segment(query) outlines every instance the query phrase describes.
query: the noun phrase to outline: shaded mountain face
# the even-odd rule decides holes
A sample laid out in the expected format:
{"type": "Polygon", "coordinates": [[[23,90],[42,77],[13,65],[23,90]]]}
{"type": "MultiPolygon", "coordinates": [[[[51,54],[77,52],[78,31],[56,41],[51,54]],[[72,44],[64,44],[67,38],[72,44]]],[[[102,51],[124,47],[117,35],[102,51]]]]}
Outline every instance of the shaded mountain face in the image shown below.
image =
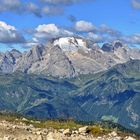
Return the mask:
{"type": "Polygon", "coordinates": [[[40,76],[24,74],[25,73],[11,73],[13,74],[0,75],[0,96],[1,94],[0,103],[0,109],[1,111],[5,111],[16,112],[27,116],[31,116],[40,119],[45,119],[50,118],[48,119],[58,118],[67,119],[72,118],[82,120],[89,118],[89,117],[84,110],[82,110],[78,104],[72,100],[69,94],[69,92],[71,92],[79,88],[74,84],[64,79],[58,79],[44,76],[44,75],[40,76]]]}
{"type": "Polygon", "coordinates": [[[113,52],[119,48],[123,48],[123,44],[119,41],[115,41],[112,43],[107,43],[103,44],[103,45],[101,49],[106,52],[113,52]]]}
{"type": "Polygon", "coordinates": [[[102,47],[102,50],[106,52],[113,52],[114,50],[114,49],[113,45],[109,43],[105,43],[102,47]]]}
{"type": "Polygon", "coordinates": [[[0,72],[5,73],[9,73],[13,72],[14,65],[16,65],[18,58],[19,60],[22,56],[22,54],[17,50],[14,49],[9,52],[3,53],[0,54],[0,72]]]}
{"type": "Polygon", "coordinates": [[[124,44],[119,41],[114,41],[113,43],[109,43],[103,44],[102,48],[101,48],[96,44],[92,43],[92,41],[89,41],[83,38],[73,37],[64,37],[62,38],[58,38],[51,41],[45,46],[41,45],[38,45],[30,49],[29,51],[22,53],[16,50],[13,50],[9,52],[3,53],[0,54],[0,69],[1,73],[10,73],[18,71],[26,73],[39,74],[44,74],[56,77],[60,77],[62,78],[67,77],[71,78],[77,76],[81,74],[90,74],[95,73],[106,70],[115,65],[120,63],[124,63],[132,59],[140,59],[140,51],[139,49],[135,49],[129,48],[124,44]]]}
{"type": "Polygon", "coordinates": [[[89,79],[88,82],[86,81],[83,87],[80,91],[73,94],[73,99],[81,106],[83,110],[87,111],[95,120],[105,119],[109,120],[113,120],[118,123],[125,126],[125,127],[130,128],[136,131],[136,132],[140,132],[140,112],[139,108],[140,98],[140,91],[139,87],[140,83],[140,63],[139,59],[134,61],[130,61],[124,64],[119,64],[107,71],[99,74],[94,75],[94,78],[89,79]]]}
{"type": "Polygon", "coordinates": [[[30,116],[41,119],[52,118],[66,118],[64,119],[72,118],[77,120],[88,121],[94,121],[109,120],[120,124],[124,126],[129,129],[131,129],[140,134],[140,113],[139,109],[140,103],[140,60],[132,60],[128,62],[123,64],[119,64],[106,71],[95,74],[80,75],[74,78],[64,79],[54,78],[43,75],[24,74],[24,73],[0,74],[0,92],[1,96],[0,101],[0,111],[11,111],[20,113],[27,116],[30,116]]]}

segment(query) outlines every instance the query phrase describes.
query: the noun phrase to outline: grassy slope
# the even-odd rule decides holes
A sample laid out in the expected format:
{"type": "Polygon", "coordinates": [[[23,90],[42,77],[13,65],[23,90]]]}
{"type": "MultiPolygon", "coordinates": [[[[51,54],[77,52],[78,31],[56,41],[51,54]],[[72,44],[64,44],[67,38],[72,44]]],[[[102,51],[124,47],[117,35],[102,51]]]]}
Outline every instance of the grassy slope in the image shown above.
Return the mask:
{"type": "MultiPolygon", "coordinates": [[[[140,113],[139,109],[140,101],[140,61],[132,61],[125,64],[119,65],[118,65],[105,72],[94,75],[88,75],[89,79],[88,80],[87,75],[82,77],[79,82],[83,81],[82,86],[78,91],[74,92],[73,93],[73,98],[80,104],[82,108],[88,112],[89,114],[91,113],[93,118],[96,120],[103,118],[114,119],[116,122],[121,124],[129,128],[135,129],[138,132],[140,132],[140,118],[139,120],[140,113]]],[[[74,82],[76,81],[75,79],[74,82]]]]}
{"type": "Polygon", "coordinates": [[[140,61],[132,61],[125,64],[118,65],[105,72],[103,72],[96,74],[82,75],[76,78],[70,79],[58,79],[51,77],[47,77],[43,75],[38,76],[34,75],[28,75],[20,73],[9,74],[7,75],[0,75],[0,96],[1,94],[0,103],[0,109],[5,110],[14,111],[28,116],[32,116],[43,119],[46,118],[69,118],[81,120],[99,120],[103,118],[112,119],[121,124],[129,128],[136,130],[137,132],[140,131],[140,121],[136,115],[140,115],[139,107],[140,103],[140,68],[140,61]]]}

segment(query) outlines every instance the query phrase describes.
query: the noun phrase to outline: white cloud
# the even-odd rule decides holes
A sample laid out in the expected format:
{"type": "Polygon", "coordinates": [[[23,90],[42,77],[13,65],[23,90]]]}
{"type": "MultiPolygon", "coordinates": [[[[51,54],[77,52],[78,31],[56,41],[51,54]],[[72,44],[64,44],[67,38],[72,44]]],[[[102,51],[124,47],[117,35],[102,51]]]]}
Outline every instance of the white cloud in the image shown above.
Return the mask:
{"type": "Polygon", "coordinates": [[[45,32],[50,34],[53,33],[54,34],[58,34],[59,32],[59,31],[58,27],[54,24],[42,24],[44,25],[39,25],[36,29],[37,32],[45,32]]]}
{"type": "Polygon", "coordinates": [[[36,2],[34,2],[24,1],[24,2],[20,0],[0,0],[0,13],[8,12],[12,13],[10,12],[13,12],[17,14],[33,14],[38,17],[41,17],[45,15],[53,15],[62,13],[64,8],[63,8],[60,6],[56,6],[48,5],[47,7],[45,3],[45,5],[40,2],[40,6],[38,6],[36,2]]]}
{"type": "Polygon", "coordinates": [[[102,42],[103,41],[103,37],[100,35],[96,34],[92,32],[89,32],[87,36],[87,37],[97,43],[102,42]]]}
{"type": "Polygon", "coordinates": [[[13,12],[17,11],[15,12],[19,11],[21,4],[20,0],[0,0],[0,12],[11,11],[15,11],[13,12]]]}
{"type": "Polygon", "coordinates": [[[0,13],[8,12],[12,13],[13,12],[17,14],[33,14],[38,17],[41,17],[45,15],[51,15],[62,14],[64,12],[65,8],[66,5],[70,5],[81,2],[81,1],[85,1],[83,0],[46,0],[30,1],[32,2],[28,1],[24,0],[25,1],[19,0],[0,0],[0,13]]]}
{"type": "Polygon", "coordinates": [[[0,43],[20,43],[25,42],[25,40],[23,36],[18,32],[14,26],[9,25],[6,23],[2,21],[0,21],[0,43]]]}
{"type": "Polygon", "coordinates": [[[136,0],[132,0],[132,7],[136,9],[140,9],[140,1],[136,0]]]}
{"type": "Polygon", "coordinates": [[[140,44],[140,34],[136,34],[128,36],[123,36],[122,39],[123,41],[129,44],[140,44]]]}
{"type": "Polygon", "coordinates": [[[73,33],[67,30],[60,28],[54,24],[44,24],[40,25],[35,29],[36,31],[34,35],[34,39],[44,41],[44,40],[47,41],[49,39],[60,37],[67,36],[72,36],[73,34],[73,33]]]}
{"type": "Polygon", "coordinates": [[[96,28],[91,22],[86,22],[88,21],[80,20],[82,21],[77,21],[75,25],[75,27],[76,31],[83,32],[89,32],[97,29],[96,28]]]}
{"type": "Polygon", "coordinates": [[[118,31],[104,24],[100,25],[100,26],[98,30],[99,32],[103,34],[107,34],[113,37],[120,37],[121,35],[122,34],[118,31]]]}
{"type": "Polygon", "coordinates": [[[0,28],[3,28],[7,30],[16,30],[14,26],[9,25],[2,21],[0,21],[0,28]]]}
{"type": "Polygon", "coordinates": [[[37,16],[40,17],[42,16],[41,10],[35,3],[29,2],[30,3],[25,3],[27,4],[23,5],[23,10],[26,12],[24,13],[28,12],[26,13],[32,13],[37,16]]]}

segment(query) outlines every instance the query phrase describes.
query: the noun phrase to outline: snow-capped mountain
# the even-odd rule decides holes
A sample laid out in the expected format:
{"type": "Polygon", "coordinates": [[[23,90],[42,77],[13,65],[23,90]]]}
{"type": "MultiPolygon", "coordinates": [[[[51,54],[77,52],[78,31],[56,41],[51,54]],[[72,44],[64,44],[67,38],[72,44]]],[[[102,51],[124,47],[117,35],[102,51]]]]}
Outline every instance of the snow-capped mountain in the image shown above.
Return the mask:
{"type": "Polygon", "coordinates": [[[60,38],[56,39],[53,43],[54,46],[58,45],[63,51],[70,52],[75,52],[79,50],[79,49],[83,49],[82,50],[86,51],[90,50],[87,45],[88,45],[86,40],[82,38],[68,37],[63,37],[65,38],[60,38]]]}
{"type": "Polygon", "coordinates": [[[5,73],[9,73],[17,71],[21,71],[26,73],[45,74],[53,76],[62,77],[73,77],[78,75],[81,74],[96,73],[100,71],[106,70],[111,67],[119,63],[124,63],[132,59],[140,59],[140,50],[138,49],[131,48],[127,47],[127,45],[117,40],[112,43],[106,43],[101,47],[100,47],[96,44],[90,42],[84,38],[76,37],[62,37],[64,38],[60,38],[54,39],[48,42],[48,44],[44,46],[42,45],[35,46],[28,51],[23,53],[21,53],[17,50],[13,50],[9,52],[3,53],[0,54],[0,71],[5,73]]]}

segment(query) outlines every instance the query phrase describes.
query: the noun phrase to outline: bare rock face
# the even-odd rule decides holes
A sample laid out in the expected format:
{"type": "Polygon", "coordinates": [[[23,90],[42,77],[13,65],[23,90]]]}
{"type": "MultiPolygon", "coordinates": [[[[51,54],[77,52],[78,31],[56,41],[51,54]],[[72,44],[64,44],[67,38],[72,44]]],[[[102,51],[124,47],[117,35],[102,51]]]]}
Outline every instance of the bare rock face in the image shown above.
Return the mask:
{"type": "Polygon", "coordinates": [[[10,55],[11,53],[13,57],[17,59],[21,57],[22,53],[19,51],[15,49],[13,49],[10,51],[10,55]]]}
{"type": "Polygon", "coordinates": [[[0,54],[0,72],[5,73],[11,73],[12,72],[17,61],[21,56],[22,55],[21,52],[18,51],[14,49],[9,52],[3,53],[0,54]]]}
{"type": "Polygon", "coordinates": [[[86,133],[88,129],[88,126],[84,126],[84,127],[79,128],[79,132],[82,133],[86,133]]]}
{"type": "Polygon", "coordinates": [[[102,46],[102,50],[106,52],[113,52],[114,51],[114,47],[111,45],[113,44],[107,43],[102,46]]]}
{"type": "Polygon", "coordinates": [[[17,71],[28,72],[28,71],[32,66],[32,64],[38,61],[40,61],[41,58],[43,54],[44,48],[44,47],[39,45],[32,48],[32,49],[25,53],[23,53],[21,58],[17,61],[16,66],[15,66],[13,71],[17,71]]]}
{"type": "Polygon", "coordinates": [[[118,40],[114,41],[113,44],[114,48],[119,48],[123,47],[123,44],[118,40]]]}
{"type": "Polygon", "coordinates": [[[44,67],[42,73],[46,73],[45,74],[57,77],[73,77],[75,73],[74,69],[70,61],[67,56],[63,52],[59,46],[52,46],[54,47],[50,48],[49,53],[47,54],[48,56],[46,57],[47,61],[47,63],[44,67]]]}

